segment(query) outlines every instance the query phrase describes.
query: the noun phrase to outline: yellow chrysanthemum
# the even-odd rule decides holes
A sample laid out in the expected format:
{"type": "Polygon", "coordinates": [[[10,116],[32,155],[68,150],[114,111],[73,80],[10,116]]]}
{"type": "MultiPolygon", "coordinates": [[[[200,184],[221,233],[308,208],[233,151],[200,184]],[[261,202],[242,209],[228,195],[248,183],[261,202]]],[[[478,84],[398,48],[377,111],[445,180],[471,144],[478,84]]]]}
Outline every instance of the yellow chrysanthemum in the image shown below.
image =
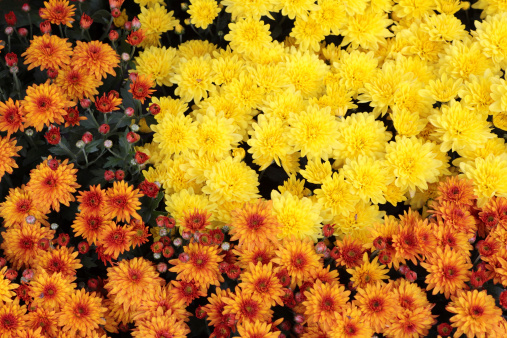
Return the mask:
{"type": "Polygon", "coordinates": [[[139,53],[139,54],[135,59],[136,67],[135,72],[141,75],[149,75],[155,81],[157,85],[170,87],[173,83],[169,80],[175,73],[174,67],[176,66],[179,60],[177,56],[177,50],[174,48],[158,47],[152,46],[139,53]]]}
{"type": "Polygon", "coordinates": [[[140,8],[141,12],[139,15],[139,20],[143,29],[145,34],[145,38],[142,43],[143,47],[155,46],[160,47],[160,38],[162,34],[175,28],[179,21],[173,17],[173,11],[167,12],[166,8],[158,3],[148,8],[144,7],[140,8]]]}
{"type": "Polygon", "coordinates": [[[164,118],[158,121],[158,124],[153,124],[151,127],[155,133],[153,139],[154,142],[158,143],[160,150],[164,152],[166,156],[170,156],[174,154],[178,155],[181,153],[188,153],[190,150],[198,148],[196,141],[197,126],[195,122],[193,122],[191,117],[180,114],[175,115],[169,114],[165,114],[164,118]]]}
{"type": "Polygon", "coordinates": [[[189,59],[181,58],[179,65],[176,69],[175,74],[170,80],[170,81],[178,86],[175,91],[175,95],[179,95],[184,102],[189,102],[193,100],[196,104],[202,99],[208,97],[208,92],[213,88],[211,72],[211,60],[209,54],[202,57],[194,57],[189,59]]]}
{"type": "Polygon", "coordinates": [[[305,52],[299,50],[292,47],[289,54],[284,61],[285,73],[289,80],[290,88],[296,92],[300,92],[303,99],[307,99],[317,95],[323,91],[324,87],[324,77],[329,70],[329,66],[315,54],[307,51],[305,52]]]}
{"type": "Polygon", "coordinates": [[[364,202],[370,202],[377,204],[382,204],[386,202],[383,192],[386,188],[387,184],[389,184],[391,179],[389,176],[388,171],[383,161],[376,160],[371,157],[366,157],[361,155],[355,160],[351,160],[347,159],[343,168],[343,172],[346,180],[351,184],[352,193],[359,196],[364,202]]]}
{"type": "Polygon", "coordinates": [[[300,174],[309,182],[315,184],[323,184],[326,178],[331,177],[332,173],[332,169],[331,165],[329,161],[325,161],[324,163],[320,160],[310,160],[306,165],[304,170],[300,170],[300,174]]]}
{"type": "Polygon", "coordinates": [[[272,93],[266,97],[264,103],[261,108],[265,116],[270,120],[276,118],[280,119],[284,124],[288,124],[288,119],[291,112],[297,113],[306,109],[306,103],[303,99],[301,92],[297,92],[292,88],[287,88],[284,92],[278,93],[272,93]]]}
{"type": "Polygon", "coordinates": [[[246,54],[260,52],[264,49],[268,49],[269,45],[272,40],[269,30],[270,26],[264,24],[264,21],[260,20],[255,20],[250,17],[249,18],[241,19],[234,23],[229,23],[230,32],[224,36],[225,40],[230,42],[230,45],[233,50],[240,53],[248,53],[246,54]]]}
{"type": "Polygon", "coordinates": [[[217,113],[211,108],[204,114],[199,114],[196,119],[197,126],[196,137],[198,148],[196,152],[201,156],[207,155],[218,158],[224,157],[229,151],[238,146],[239,142],[242,140],[242,136],[237,132],[238,127],[232,118],[225,118],[222,112],[217,113]]]}
{"type": "Polygon", "coordinates": [[[325,37],[325,31],[320,23],[316,17],[312,16],[304,19],[300,17],[295,19],[295,24],[290,34],[291,37],[294,37],[301,50],[310,50],[316,52],[320,51],[320,43],[325,37]]]}
{"type": "Polygon", "coordinates": [[[307,238],[316,241],[321,237],[322,218],[320,215],[320,205],[312,202],[309,198],[304,197],[301,199],[286,191],[282,195],[274,189],[271,193],[271,198],[273,202],[273,210],[280,224],[280,229],[278,235],[279,239],[295,237],[301,239],[307,238]]]}
{"type": "Polygon", "coordinates": [[[0,301],[4,303],[8,303],[12,302],[12,297],[16,296],[16,292],[12,291],[12,290],[16,289],[19,285],[14,283],[11,283],[11,281],[5,277],[5,273],[7,269],[7,265],[0,270],[0,301]]]}
{"type": "Polygon", "coordinates": [[[386,38],[393,36],[393,33],[387,29],[393,22],[386,13],[375,11],[368,7],[363,13],[348,17],[347,23],[344,27],[341,33],[344,37],[342,45],[346,45],[350,44],[353,49],[361,47],[367,50],[377,50],[379,44],[384,42],[386,38]]]}
{"type": "MultiPolygon", "coordinates": [[[[213,215],[216,211],[217,205],[214,203],[210,203],[208,196],[201,194],[195,194],[193,188],[187,188],[173,194],[166,194],[165,198],[166,204],[166,209],[172,216],[175,220],[177,226],[182,227],[183,225],[182,221],[185,215],[185,212],[193,212],[194,210],[205,211],[213,215]]],[[[210,222],[214,221],[214,216],[211,216],[209,220],[210,222]]]]}
{"type": "Polygon", "coordinates": [[[374,76],[377,68],[378,62],[372,51],[367,53],[354,49],[350,53],[344,52],[339,61],[334,63],[335,72],[348,89],[352,91],[355,98],[359,92],[363,90],[365,83],[368,83],[374,76]]]}
{"type": "Polygon", "coordinates": [[[378,205],[375,205],[359,201],[349,212],[346,217],[335,215],[333,221],[335,224],[335,235],[343,236],[348,234],[351,238],[356,239],[365,244],[369,242],[369,234],[372,229],[372,225],[381,221],[385,214],[385,211],[380,211],[378,205]]]}
{"type": "Polygon", "coordinates": [[[221,10],[215,0],[190,0],[190,4],[187,11],[190,16],[191,23],[198,28],[206,29],[209,25],[213,23],[214,19],[218,16],[218,14],[221,10]]]}
{"type": "Polygon", "coordinates": [[[259,20],[263,16],[267,16],[272,19],[274,19],[269,12],[274,11],[273,0],[252,0],[248,1],[238,0],[222,0],[221,4],[226,7],[225,11],[228,13],[231,13],[232,20],[236,20],[239,18],[253,17],[254,19],[259,20]]]}
{"type": "Polygon", "coordinates": [[[493,16],[488,16],[484,21],[475,21],[476,30],[471,32],[475,38],[476,37],[482,47],[481,51],[486,56],[491,58],[495,64],[505,67],[507,60],[507,47],[503,41],[507,38],[507,12],[499,13],[493,16]]]}
{"type": "Polygon", "coordinates": [[[343,172],[338,173],[334,172],[332,176],[328,176],[323,180],[321,188],[314,191],[315,195],[323,210],[329,209],[333,216],[347,216],[354,208],[354,207],[360,198],[356,195],[352,193],[352,185],[346,180],[343,172]]]}

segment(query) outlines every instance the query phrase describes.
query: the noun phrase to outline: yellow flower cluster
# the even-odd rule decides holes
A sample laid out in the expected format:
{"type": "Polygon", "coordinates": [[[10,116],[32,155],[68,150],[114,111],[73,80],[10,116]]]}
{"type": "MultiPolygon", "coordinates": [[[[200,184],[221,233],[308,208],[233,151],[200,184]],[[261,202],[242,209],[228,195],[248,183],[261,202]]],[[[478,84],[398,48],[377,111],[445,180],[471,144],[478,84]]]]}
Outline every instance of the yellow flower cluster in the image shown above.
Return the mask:
{"type": "MultiPolygon", "coordinates": [[[[484,10],[484,20],[475,24],[476,30],[468,32],[455,14],[470,7],[468,2],[441,0],[348,0],[290,1],[286,0],[224,1],[191,0],[189,10],[191,23],[197,27],[212,29],[214,20],[225,20],[228,12],[233,19],[223,37],[229,44],[225,50],[205,41],[187,41],[174,48],[158,47],[156,39],[147,39],[146,47],[135,60],[138,73],[151,75],[159,85],[175,86],[176,99],[167,97],[153,98],[152,103],[160,106],[153,142],[143,147],[153,167],[143,173],[149,181],[161,183],[165,189],[167,209],[181,226],[186,210],[196,210],[210,214],[209,228],[230,224],[232,211],[259,197],[259,173],[272,165],[282,167],[289,177],[280,189],[271,193],[274,214],[280,224],[277,235],[281,239],[294,235],[315,240],[321,237],[322,224],[335,223],[336,235],[348,234],[365,243],[373,223],[384,217],[377,204],[404,202],[418,208],[423,206],[435,191],[438,183],[450,175],[461,175],[473,181],[474,192],[482,207],[492,196],[507,196],[507,148],[503,140],[492,132],[491,115],[498,128],[507,117],[507,83],[501,76],[507,60],[507,12],[490,1],[479,1],[473,6],[484,10]],[[292,30],[284,41],[273,40],[272,32],[278,28],[266,23],[264,17],[272,18],[275,12],[295,21],[292,30]],[[258,172],[244,162],[245,151],[251,156],[258,172]],[[324,42],[330,36],[341,37],[341,45],[324,42]],[[312,191],[305,188],[306,182],[320,185],[312,191]]],[[[163,3],[143,1],[141,25],[148,30],[167,15],[163,3]],[[152,18],[145,11],[160,13],[152,18]]]]}

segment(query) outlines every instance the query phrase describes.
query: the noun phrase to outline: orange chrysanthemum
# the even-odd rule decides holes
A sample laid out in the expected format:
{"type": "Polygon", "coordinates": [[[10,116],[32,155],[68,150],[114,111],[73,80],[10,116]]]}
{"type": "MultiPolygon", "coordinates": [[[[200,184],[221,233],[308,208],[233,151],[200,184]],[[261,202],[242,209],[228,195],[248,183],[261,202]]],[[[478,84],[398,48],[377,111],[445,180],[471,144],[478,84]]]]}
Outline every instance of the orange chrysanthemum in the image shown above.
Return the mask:
{"type": "Polygon", "coordinates": [[[0,305],[0,337],[13,338],[18,337],[20,333],[23,329],[26,321],[25,317],[26,311],[26,305],[19,306],[19,299],[17,297],[15,301],[0,305]]]}
{"type": "Polygon", "coordinates": [[[121,109],[119,107],[122,103],[122,99],[120,98],[118,93],[114,91],[110,91],[107,95],[107,97],[105,93],[100,97],[97,96],[95,100],[95,105],[98,111],[102,112],[103,113],[107,113],[121,109]]]}
{"type": "Polygon", "coordinates": [[[151,95],[155,90],[150,88],[155,87],[155,83],[149,75],[141,74],[136,77],[134,81],[130,85],[129,93],[132,93],[134,99],[141,101],[141,103],[144,103],[145,99],[151,97],[151,95]]]}
{"type": "Polygon", "coordinates": [[[378,333],[382,333],[386,327],[391,323],[397,312],[400,308],[397,302],[396,295],[391,290],[389,285],[379,282],[375,284],[369,284],[364,288],[359,288],[355,297],[357,304],[361,311],[366,322],[378,333]]]}
{"type": "Polygon", "coordinates": [[[39,307],[34,311],[30,311],[26,317],[27,321],[27,327],[34,330],[42,329],[41,333],[44,334],[44,337],[52,337],[56,336],[58,329],[57,322],[57,318],[56,314],[54,310],[49,310],[39,307]]]}
{"type": "Polygon", "coordinates": [[[24,131],[24,127],[23,125],[26,121],[23,111],[18,100],[14,101],[10,98],[4,102],[0,102],[0,131],[7,131],[7,137],[10,137],[10,135],[18,131],[24,131]]]}
{"type": "Polygon", "coordinates": [[[274,243],[278,242],[277,236],[280,225],[277,220],[276,215],[273,214],[271,201],[264,201],[260,199],[253,202],[246,203],[242,208],[234,210],[231,214],[232,215],[231,226],[231,241],[238,240],[240,244],[246,244],[249,246],[255,246],[261,242],[270,241],[274,243]]]}
{"type": "Polygon", "coordinates": [[[59,25],[62,24],[72,28],[72,22],[74,22],[73,16],[75,15],[75,5],[69,5],[69,0],[49,0],[49,2],[44,2],[45,7],[40,9],[40,15],[43,20],[49,20],[53,24],[59,25]]]}
{"type": "Polygon", "coordinates": [[[368,256],[366,252],[363,255],[363,260],[362,264],[352,269],[348,269],[346,270],[351,276],[350,280],[352,281],[355,288],[364,288],[368,284],[375,284],[379,281],[390,278],[387,275],[390,269],[385,269],[386,266],[378,263],[378,256],[374,258],[370,263],[368,256]]]}
{"type": "Polygon", "coordinates": [[[271,262],[266,265],[250,263],[249,270],[245,272],[241,275],[241,282],[238,286],[246,293],[255,295],[264,302],[269,303],[273,306],[277,304],[283,306],[283,302],[281,298],[284,294],[281,284],[273,270],[272,264],[271,262]]]}
{"type": "Polygon", "coordinates": [[[48,213],[52,209],[58,212],[61,204],[69,207],[69,203],[75,200],[74,194],[80,186],[76,181],[77,179],[76,174],[78,170],[74,168],[74,164],[68,164],[68,158],[60,163],[56,170],[51,169],[48,165],[48,161],[53,160],[51,155],[46,160],[30,171],[30,180],[26,187],[33,197],[35,204],[41,212],[48,213]]]}
{"type": "Polygon", "coordinates": [[[335,312],[335,320],[332,327],[329,331],[331,337],[352,338],[368,338],[373,336],[373,331],[367,323],[365,323],[362,313],[356,306],[351,304],[352,303],[347,303],[346,309],[342,312],[335,312]]]}
{"type": "Polygon", "coordinates": [[[263,302],[260,298],[252,294],[243,291],[238,287],[235,288],[235,293],[223,298],[224,303],[226,303],[223,313],[226,314],[233,314],[238,323],[250,322],[252,323],[257,320],[265,322],[270,320],[273,312],[270,308],[271,307],[270,303],[263,302]]]}
{"type": "Polygon", "coordinates": [[[6,172],[10,174],[13,172],[13,168],[18,168],[16,162],[13,157],[19,157],[18,152],[23,147],[19,146],[16,146],[16,138],[9,139],[9,137],[2,138],[0,135],[0,150],[1,148],[0,157],[0,181],[6,172]]]}
{"type": "Polygon", "coordinates": [[[80,191],[77,200],[80,203],[79,208],[82,213],[87,214],[99,214],[103,213],[105,197],[106,197],[106,191],[100,188],[100,184],[96,186],[90,186],[88,191],[80,191]]]}
{"type": "Polygon", "coordinates": [[[507,231],[507,198],[503,197],[495,197],[490,198],[488,202],[483,206],[482,211],[479,215],[488,228],[490,229],[497,225],[507,231]],[[490,217],[494,219],[494,222],[489,222],[490,217]]]}
{"type": "Polygon", "coordinates": [[[96,77],[85,68],[75,67],[65,67],[60,70],[56,79],[55,80],[56,85],[60,86],[69,99],[74,100],[85,98],[93,98],[93,96],[98,94],[97,88],[102,85],[102,81],[96,77]]]}
{"type": "Polygon", "coordinates": [[[104,254],[112,257],[112,259],[117,259],[120,254],[126,251],[128,251],[131,245],[131,238],[135,232],[132,231],[130,226],[123,226],[113,223],[115,222],[110,222],[106,225],[105,225],[99,235],[99,240],[102,246],[103,245],[105,249],[104,254]]]}
{"type": "Polygon", "coordinates": [[[120,59],[117,53],[108,45],[99,41],[84,42],[76,41],[77,46],[74,49],[72,60],[73,66],[87,69],[92,74],[98,79],[107,77],[107,74],[116,75],[114,70],[119,64],[120,59]]]}
{"type": "Polygon", "coordinates": [[[459,337],[464,334],[468,337],[486,337],[495,332],[499,323],[502,319],[502,310],[496,307],[494,298],[487,294],[486,290],[480,291],[476,290],[470,291],[459,290],[457,294],[451,297],[451,302],[446,306],[446,310],[455,315],[450,319],[452,326],[458,328],[453,337],[459,337]]]}
{"type": "Polygon", "coordinates": [[[77,214],[77,215],[73,222],[72,227],[76,236],[82,236],[90,244],[96,244],[99,237],[103,229],[111,223],[114,223],[108,218],[106,218],[98,214],[84,212],[77,214]]]}
{"type": "Polygon", "coordinates": [[[393,236],[398,233],[400,226],[399,221],[393,216],[384,216],[384,223],[374,223],[373,227],[370,233],[370,241],[364,246],[369,248],[373,248],[373,242],[377,240],[377,239],[381,239],[384,244],[385,242],[385,251],[391,254],[393,260],[386,265],[390,268],[394,265],[395,268],[398,269],[400,263],[405,264],[405,261],[395,254],[395,250],[392,244],[393,242],[393,236]]]}
{"type": "Polygon", "coordinates": [[[25,221],[27,216],[34,216],[36,220],[44,224],[46,223],[47,216],[40,211],[35,205],[30,192],[26,190],[24,185],[9,190],[9,194],[4,202],[0,203],[0,218],[4,218],[4,226],[9,227],[15,224],[21,224],[25,221]]]}
{"type": "Polygon", "coordinates": [[[272,260],[275,263],[286,268],[291,279],[291,287],[300,286],[302,283],[311,278],[314,270],[322,266],[320,256],[316,254],[312,240],[306,239],[298,239],[292,238],[283,240],[283,245],[281,245],[275,253],[277,257],[272,260]]]}
{"type": "Polygon", "coordinates": [[[215,288],[215,293],[211,294],[211,296],[207,298],[208,304],[203,308],[206,312],[208,321],[210,326],[217,326],[218,324],[225,323],[226,319],[224,313],[224,309],[227,304],[224,302],[224,298],[230,297],[230,290],[223,290],[219,288],[215,288]]]}
{"type": "Polygon", "coordinates": [[[34,36],[33,40],[30,41],[30,45],[27,49],[21,56],[25,58],[24,64],[28,64],[28,71],[34,68],[40,66],[41,70],[50,68],[54,69],[58,69],[66,65],[70,64],[72,52],[72,44],[68,42],[66,38],[61,38],[56,35],[45,34],[41,36],[34,36]]]}
{"type": "Polygon", "coordinates": [[[202,287],[197,285],[193,280],[189,282],[172,280],[171,283],[171,287],[170,292],[174,301],[178,303],[182,300],[185,304],[185,306],[189,306],[195,298],[204,297],[207,295],[207,290],[202,287]]]}
{"type": "Polygon", "coordinates": [[[72,335],[76,334],[77,332],[88,337],[91,336],[93,330],[99,329],[99,325],[105,325],[104,313],[108,310],[102,306],[102,299],[94,293],[89,293],[82,289],[81,289],[76,291],[68,297],[66,302],[64,303],[58,316],[58,325],[62,327],[61,330],[72,335]]]}
{"type": "Polygon", "coordinates": [[[44,270],[50,273],[61,273],[63,277],[72,281],[76,279],[76,270],[82,267],[82,265],[77,257],[79,253],[72,248],[69,248],[64,246],[40,253],[35,262],[35,266],[40,270],[44,270]]]}
{"type": "Polygon", "coordinates": [[[64,122],[63,116],[67,114],[66,108],[76,105],[75,103],[67,100],[66,96],[58,85],[51,84],[49,80],[42,84],[30,86],[27,89],[25,98],[22,103],[24,111],[26,112],[26,119],[29,126],[33,126],[37,131],[41,131],[44,125],[48,126],[53,123],[60,124],[64,122]]]}
{"type": "Polygon", "coordinates": [[[46,227],[41,227],[40,223],[37,222],[33,224],[24,224],[18,227],[10,227],[3,234],[2,232],[3,241],[0,248],[4,250],[4,256],[8,261],[12,263],[12,268],[18,269],[24,266],[27,267],[32,266],[34,262],[44,251],[38,247],[38,243],[41,239],[46,238],[51,241],[54,236],[54,231],[46,227]]]}
{"type": "Polygon", "coordinates": [[[171,292],[171,284],[169,284],[165,287],[157,286],[148,293],[143,296],[143,300],[133,315],[133,319],[137,322],[149,320],[160,306],[164,312],[169,311],[179,319],[177,320],[188,321],[191,315],[190,313],[186,311],[185,299],[176,300],[171,292]]]}
{"type": "Polygon", "coordinates": [[[435,235],[433,225],[426,220],[422,222],[418,222],[418,223],[415,229],[416,233],[417,240],[419,247],[419,251],[423,259],[434,252],[435,252],[437,245],[437,239],[435,235]]]}
{"type": "Polygon", "coordinates": [[[155,315],[147,320],[140,322],[132,333],[132,337],[147,338],[160,338],[164,337],[179,338],[186,338],[190,331],[186,323],[180,320],[169,311],[165,312],[159,310],[155,315]]]}
{"type": "Polygon", "coordinates": [[[357,239],[347,235],[343,239],[336,242],[336,246],[338,249],[339,254],[336,260],[336,265],[342,265],[349,269],[357,267],[361,264],[364,251],[363,244],[357,239]]]}
{"type": "Polygon", "coordinates": [[[434,232],[437,238],[437,247],[445,248],[447,246],[454,250],[458,251],[465,256],[468,256],[470,251],[472,250],[472,246],[469,240],[469,235],[465,233],[455,231],[455,229],[450,226],[445,224],[441,219],[437,219],[437,221],[433,224],[434,232]]]}
{"type": "Polygon", "coordinates": [[[132,230],[131,243],[132,247],[140,246],[145,243],[148,242],[148,238],[152,235],[149,232],[149,227],[144,224],[141,220],[136,219],[132,219],[130,222],[131,230],[132,230]]]}
{"type": "Polygon", "coordinates": [[[1,269],[0,270],[0,303],[2,302],[7,303],[12,302],[12,298],[17,294],[12,290],[17,288],[20,285],[11,282],[9,279],[5,278],[5,273],[7,269],[7,265],[1,269]]]}
{"type": "Polygon", "coordinates": [[[115,181],[112,188],[108,188],[106,192],[106,197],[104,203],[105,204],[104,211],[107,217],[112,219],[116,217],[117,221],[123,221],[130,222],[131,217],[137,219],[141,219],[141,217],[137,212],[140,208],[141,203],[138,199],[144,195],[139,193],[139,189],[135,189],[126,182],[122,181],[119,182],[115,181]]]}
{"type": "Polygon", "coordinates": [[[257,321],[251,322],[246,321],[241,324],[238,324],[237,329],[240,337],[247,337],[252,338],[256,337],[269,338],[275,338],[279,337],[280,332],[272,332],[272,324],[270,324],[256,320],[257,321]]]}
{"type": "Polygon", "coordinates": [[[32,304],[49,310],[54,309],[59,310],[73,291],[77,284],[72,284],[69,280],[64,278],[61,273],[54,273],[50,275],[44,270],[39,270],[30,284],[30,291],[29,293],[33,300],[32,304]]]}
{"type": "Polygon", "coordinates": [[[224,280],[219,270],[218,265],[223,259],[220,254],[220,249],[214,246],[206,246],[196,243],[188,243],[190,244],[184,247],[184,252],[188,254],[190,260],[184,262],[179,259],[174,259],[169,261],[169,263],[175,266],[170,269],[171,272],[176,272],[178,280],[190,281],[193,280],[200,286],[207,288],[211,285],[220,285],[224,280]]]}
{"type": "Polygon", "coordinates": [[[336,313],[341,313],[349,299],[350,291],[345,291],[345,288],[341,285],[337,283],[330,284],[321,282],[319,279],[314,284],[310,291],[305,291],[304,294],[307,299],[303,304],[306,308],[305,313],[308,323],[323,324],[325,328],[330,329],[333,327],[336,313]]]}
{"type": "Polygon", "coordinates": [[[75,107],[71,107],[67,108],[67,113],[64,117],[65,123],[65,127],[74,126],[78,126],[80,125],[80,121],[87,120],[87,117],[83,116],[80,116],[78,109],[75,107]]]}
{"type": "Polygon", "coordinates": [[[477,198],[474,194],[474,189],[472,180],[461,179],[456,176],[450,176],[444,181],[439,183],[438,189],[440,193],[436,200],[443,202],[448,202],[453,203],[460,206],[471,206],[475,204],[474,200],[477,198]]]}
{"type": "Polygon", "coordinates": [[[207,210],[203,209],[194,208],[194,210],[183,210],[183,216],[179,219],[180,227],[181,231],[189,231],[192,233],[198,232],[205,231],[210,224],[211,213],[207,212],[207,210]]]}
{"type": "Polygon", "coordinates": [[[402,308],[412,311],[418,308],[429,307],[431,305],[427,299],[426,294],[417,284],[410,282],[403,278],[394,281],[390,281],[393,287],[393,291],[397,297],[398,303],[402,308]]]}
{"type": "Polygon", "coordinates": [[[331,268],[331,264],[326,267],[322,267],[315,269],[313,274],[312,277],[313,278],[313,282],[315,282],[319,280],[323,283],[327,283],[331,284],[339,281],[339,275],[337,270],[331,268]]]}
{"type": "Polygon", "coordinates": [[[439,204],[434,206],[435,208],[434,213],[442,218],[447,226],[451,226],[455,231],[465,233],[472,237],[475,233],[477,229],[477,226],[475,218],[465,207],[455,204],[451,202],[442,202],[439,204]]]}
{"type": "Polygon", "coordinates": [[[158,285],[163,285],[164,281],[159,275],[152,263],[141,257],[130,260],[123,260],[117,265],[107,269],[108,273],[108,280],[104,287],[108,291],[109,295],[114,295],[117,303],[123,306],[124,311],[128,311],[132,307],[137,308],[142,303],[143,298],[139,296],[148,293],[158,285]]]}
{"type": "Polygon", "coordinates": [[[424,308],[419,308],[412,310],[408,310],[404,309],[398,312],[394,321],[386,328],[385,332],[386,336],[403,338],[420,337],[427,337],[430,329],[436,322],[436,315],[431,315],[431,308],[426,307],[424,308]]]}
{"type": "Polygon", "coordinates": [[[238,264],[240,268],[245,270],[249,268],[249,264],[252,263],[256,266],[259,262],[264,265],[268,264],[275,256],[275,245],[269,242],[265,242],[257,245],[249,247],[245,246],[237,246],[232,250],[234,254],[238,256],[238,264]]]}
{"type": "Polygon", "coordinates": [[[443,293],[447,299],[448,298],[459,290],[463,289],[467,287],[465,283],[470,280],[470,270],[474,265],[468,262],[468,257],[463,255],[459,252],[446,247],[443,249],[439,247],[435,253],[427,258],[426,262],[421,262],[421,266],[428,271],[425,282],[427,283],[427,290],[433,290],[432,294],[443,293]]]}

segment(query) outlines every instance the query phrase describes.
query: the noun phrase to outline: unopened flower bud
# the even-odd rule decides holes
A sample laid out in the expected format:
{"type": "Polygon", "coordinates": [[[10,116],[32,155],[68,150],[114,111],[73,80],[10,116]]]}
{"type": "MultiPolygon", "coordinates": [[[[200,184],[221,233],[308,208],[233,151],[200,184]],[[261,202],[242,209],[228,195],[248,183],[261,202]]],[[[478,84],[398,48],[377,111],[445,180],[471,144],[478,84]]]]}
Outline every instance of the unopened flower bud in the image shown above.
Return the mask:
{"type": "Polygon", "coordinates": [[[183,263],[184,263],[188,262],[190,258],[188,254],[189,253],[184,252],[182,253],[178,256],[178,259],[183,263]]]}
{"type": "Polygon", "coordinates": [[[99,133],[103,134],[103,135],[108,133],[110,130],[110,126],[107,124],[102,124],[99,128],[99,130],[98,128],[99,133]]]}
{"type": "Polygon", "coordinates": [[[57,230],[59,226],[57,223],[52,223],[50,226],[52,230],[57,230]]]}
{"type": "Polygon", "coordinates": [[[406,279],[410,282],[415,282],[417,280],[417,276],[416,272],[415,272],[411,270],[409,271],[405,274],[406,279]]]}
{"type": "Polygon", "coordinates": [[[130,31],[132,28],[132,22],[130,21],[126,21],[124,25],[124,29],[130,31]]]}
{"type": "Polygon", "coordinates": [[[315,247],[316,252],[317,254],[321,254],[324,253],[324,252],[327,248],[326,244],[323,242],[319,242],[315,247]]]}
{"type": "Polygon", "coordinates": [[[9,70],[11,74],[17,74],[19,71],[19,69],[17,65],[15,65],[11,67],[10,66],[9,70]]]}
{"type": "Polygon", "coordinates": [[[154,259],[158,259],[157,260],[161,258],[161,254],[159,253],[154,253],[153,255],[154,259]]]}
{"type": "Polygon", "coordinates": [[[295,322],[300,324],[304,322],[305,320],[305,316],[302,314],[297,314],[294,316],[294,320],[295,322]]]}
{"type": "Polygon", "coordinates": [[[135,16],[132,20],[132,27],[136,30],[140,28],[141,26],[141,24],[138,18],[136,17],[135,16]]]}
{"type": "Polygon", "coordinates": [[[111,30],[108,35],[108,36],[111,42],[112,41],[116,41],[119,37],[119,35],[117,31],[115,30],[111,30]]]}
{"type": "Polygon", "coordinates": [[[105,140],[104,143],[104,147],[109,149],[113,146],[113,142],[110,140],[105,140]]]}
{"type": "Polygon", "coordinates": [[[159,230],[159,235],[162,236],[166,236],[168,232],[167,233],[167,228],[163,227],[162,226],[159,230]]]}
{"type": "Polygon", "coordinates": [[[22,37],[26,37],[28,35],[28,31],[27,29],[23,27],[24,28],[19,28],[18,30],[18,34],[22,37]]]}
{"type": "Polygon", "coordinates": [[[30,137],[33,136],[34,132],[33,129],[28,128],[28,129],[25,130],[25,134],[30,137]]]}
{"type": "Polygon", "coordinates": [[[182,238],[186,240],[190,240],[190,239],[192,236],[191,232],[189,231],[183,231],[182,234],[182,238]]]}
{"type": "Polygon", "coordinates": [[[34,224],[36,220],[36,218],[32,215],[30,215],[26,217],[25,220],[27,224],[34,224]]]}
{"type": "Polygon", "coordinates": [[[226,251],[230,250],[230,243],[228,242],[223,242],[221,245],[221,249],[224,251],[226,251]]]}
{"type": "Polygon", "coordinates": [[[133,108],[132,107],[128,107],[124,110],[126,111],[124,112],[126,116],[130,117],[134,115],[135,112],[133,108]]]}
{"type": "Polygon", "coordinates": [[[130,60],[130,56],[129,54],[124,52],[124,53],[121,54],[121,56],[122,60],[126,62],[130,60]]]}
{"type": "Polygon", "coordinates": [[[25,12],[29,12],[31,8],[30,7],[28,3],[24,3],[22,6],[22,10],[25,12]]]}
{"type": "Polygon", "coordinates": [[[86,98],[87,99],[82,99],[80,100],[80,104],[83,109],[85,109],[89,108],[91,104],[91,100],[86,98]]]}
{"type": "Polygon", "coordinates": [[[85,132],[82,136],[82,140],[84,143],[85,144],[89,144],[93,139],[93,135],[89,132],[85,132]]]}
{"type": "Polygon", "coordinates": [[[5,34],[8,35],[12,35],[14,31],[13,27],[9,26],[5,28],[5,34]]]}
{"type": "Polygon", "coordinates": [[[157,271],[160,273],[165,273],[167,271],[168,267],[166,263],[162,262],[157,264],[157,271]]]}
{"type": "Polygon", "coordinates": [[[82,140],[78,140],[76,143],[76,147],[81,149],[82,148],[85,146],[85,142],[82,140]]]}
{"type": "Polygon", "coordinates": [[[173,240],[173,245],[177,247],[181,246],[182,244],[182,238],[178,238],[180,237],[177,238],[173,240]]]}
{"type": "Polygon", "coordinates": [[[138,132],[139,130],[139,125],[135,124],[132,124],[130,127],[133,132],[138,132]]]}

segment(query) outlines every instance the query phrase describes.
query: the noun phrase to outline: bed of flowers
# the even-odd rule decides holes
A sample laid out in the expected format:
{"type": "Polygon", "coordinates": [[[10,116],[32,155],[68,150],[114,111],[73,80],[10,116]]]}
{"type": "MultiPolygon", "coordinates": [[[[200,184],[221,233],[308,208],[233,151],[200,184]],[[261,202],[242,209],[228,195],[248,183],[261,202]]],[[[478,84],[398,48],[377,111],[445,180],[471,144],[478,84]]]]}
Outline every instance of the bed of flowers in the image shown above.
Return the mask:
{"type": "Polygon", "coordinates": [[[156,338],[207,337],[283,338],[288,337],[507,337],[507,81],[507,2],[500,0],[177,0],[29,0],[0,1],[0,338],[129,337],[156,338]]]}

